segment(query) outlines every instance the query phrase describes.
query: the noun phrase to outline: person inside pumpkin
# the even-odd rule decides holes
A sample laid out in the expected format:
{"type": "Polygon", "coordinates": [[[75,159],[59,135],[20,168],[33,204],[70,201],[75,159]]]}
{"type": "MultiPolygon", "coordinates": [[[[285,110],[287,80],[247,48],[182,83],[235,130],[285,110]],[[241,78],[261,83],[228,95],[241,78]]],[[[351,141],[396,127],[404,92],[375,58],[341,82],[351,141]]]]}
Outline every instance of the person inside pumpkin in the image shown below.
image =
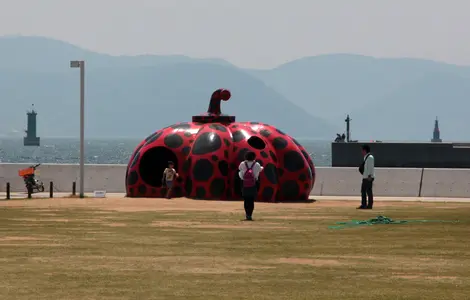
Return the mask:
{"type": "Polygon", "coordinates": [[[163,171],[162,185],[167,187],[167,191],[166,198],[170,200],[171,196],[172,188],[174,179],[178,178],[180,176],[179,175],[174,168],[174,164],[171,160],[168,163],[168,168],[165,168],[164,173],[163,171]]]}

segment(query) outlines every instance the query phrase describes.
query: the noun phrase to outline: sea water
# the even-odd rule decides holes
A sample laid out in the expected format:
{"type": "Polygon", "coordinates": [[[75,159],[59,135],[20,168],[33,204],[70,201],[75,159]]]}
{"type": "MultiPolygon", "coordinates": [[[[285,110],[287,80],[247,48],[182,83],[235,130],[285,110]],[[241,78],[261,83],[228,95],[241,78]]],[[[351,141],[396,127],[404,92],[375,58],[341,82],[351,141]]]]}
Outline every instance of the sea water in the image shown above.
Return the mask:
{"type": "MultiPolygon", "coordinates": [[[[0,162],[9,163],[78,163],[80,144],[78,139],[68,138],[41,138],[41,147],[24,147],[22,138],[0,138],[0,162]]],[[[118,138],[116,139],[87,139],[85,145],[85,161],[89,164],[127,164],[132,153],[135,148],[142,139],[134,139],[118,138]]],[[[311,156],[316,166],[331,166],[331,141],[326,141],[304,140],[298,138],[298,142],[302,144],[311,156]]]]}

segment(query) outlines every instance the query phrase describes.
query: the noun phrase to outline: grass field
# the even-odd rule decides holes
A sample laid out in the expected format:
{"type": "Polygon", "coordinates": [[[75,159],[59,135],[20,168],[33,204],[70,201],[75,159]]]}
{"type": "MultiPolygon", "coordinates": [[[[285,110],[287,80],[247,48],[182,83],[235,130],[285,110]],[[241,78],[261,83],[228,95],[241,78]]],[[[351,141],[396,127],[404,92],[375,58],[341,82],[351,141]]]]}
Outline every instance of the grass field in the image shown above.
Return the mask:
{"type": "Polygon", "coordinates": [[[46,199],[23,201],[0,201],[0,299],[294,299],[433,299],[470,299],[470,204],[444,203],[378,203],[375,210],[355,210],[356,203],[335,201],[304,204],[256,204],[255,222],[243,222],[242,202],[193,201],[184,199],[166,200],[134,199],[46,199]],[[396,225],[376,225],[335,230],[327,228],[337,222],[370,218],[383,215],[399,220],[420,219],[458,221],[454,223],[416,223],[396,225]]]}

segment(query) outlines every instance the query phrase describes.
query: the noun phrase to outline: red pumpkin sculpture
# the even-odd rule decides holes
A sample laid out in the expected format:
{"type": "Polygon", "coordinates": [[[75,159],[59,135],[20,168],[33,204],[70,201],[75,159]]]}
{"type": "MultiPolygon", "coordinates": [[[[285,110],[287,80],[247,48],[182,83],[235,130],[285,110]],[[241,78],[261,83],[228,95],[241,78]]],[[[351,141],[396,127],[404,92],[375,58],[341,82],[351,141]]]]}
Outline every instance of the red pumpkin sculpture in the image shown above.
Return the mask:
{"type": "Polygon", "coordinates": [[[193,116],[191,123],[181,123],[169,126],[153,133],[138,145],[131,157],[126,174],[126,189],[128,197],[164,197],[166,192],[161,180],[168,161],[173,161],[180,176],[173,185],[173,196],[201,199],[218,199],[222,200],[241,199],[241,181],[238,175],[238,167],[248,150],[256,153],[257,161],[265,168],[260,176],[260,186],[257,200],[266,202],[307,200],[315,182],[315,170],[311,158],[302,146],[293,138],[272,126],[257,122],[235,122],[235,116],[221,114],[221,100],[227,101],[232,96],[228,90],[220,89],[213,92],[207,114],[193,116]]]}

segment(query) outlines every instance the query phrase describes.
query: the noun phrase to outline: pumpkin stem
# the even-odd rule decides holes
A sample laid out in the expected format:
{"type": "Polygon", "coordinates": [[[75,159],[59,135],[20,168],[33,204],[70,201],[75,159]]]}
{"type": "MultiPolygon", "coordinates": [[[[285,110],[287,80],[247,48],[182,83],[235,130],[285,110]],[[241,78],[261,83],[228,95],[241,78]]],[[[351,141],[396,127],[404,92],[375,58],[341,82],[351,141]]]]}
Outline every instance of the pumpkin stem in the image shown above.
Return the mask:
{"type": "Polygon", "coordinates": [[[221,102],[222,100],[226,101],[230,99],[231,95],[229,90],[223,89],[219,89],[215,91],[214,91],[211,97],[209,107],[207,112],[210,114],[217,115],[221,115],[221,102]]]}

